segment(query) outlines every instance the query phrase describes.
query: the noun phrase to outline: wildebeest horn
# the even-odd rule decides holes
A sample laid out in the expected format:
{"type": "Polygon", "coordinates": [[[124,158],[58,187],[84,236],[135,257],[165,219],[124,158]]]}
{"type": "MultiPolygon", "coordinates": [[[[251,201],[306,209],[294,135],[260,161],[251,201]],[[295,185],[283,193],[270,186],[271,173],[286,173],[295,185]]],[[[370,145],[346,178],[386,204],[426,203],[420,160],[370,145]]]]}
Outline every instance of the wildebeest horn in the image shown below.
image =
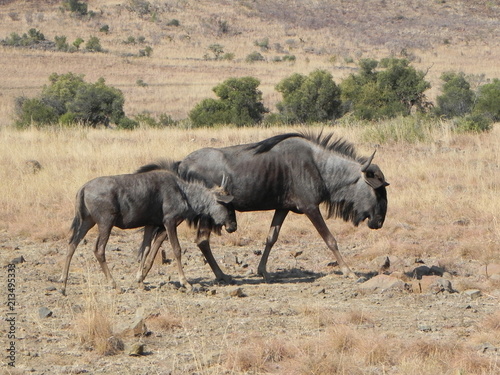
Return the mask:
{"type": "Polygon", "coordinates": [[[375,155],[376,151],[376,149],[371,156],[363,165],[361,170],[363,173],[366,172],[372,161],[375,155]]]}
{"type": "Polygon", "coordinates": [[[224,172],[223,175],[220,187],[224,190],[227,190],[228,180],[229,180],[226,174],[224,172]]]}

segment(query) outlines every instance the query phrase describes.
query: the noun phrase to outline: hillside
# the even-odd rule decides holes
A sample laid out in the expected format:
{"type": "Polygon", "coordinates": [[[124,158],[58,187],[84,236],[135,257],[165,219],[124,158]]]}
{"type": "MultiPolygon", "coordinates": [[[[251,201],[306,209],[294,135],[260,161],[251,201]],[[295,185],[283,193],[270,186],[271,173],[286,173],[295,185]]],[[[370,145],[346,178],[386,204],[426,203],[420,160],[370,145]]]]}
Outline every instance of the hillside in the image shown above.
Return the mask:
{"type": "Polygon", "coordinates": [[[432,98],[437,94],[440,83],[439,76],[443,71],[458,70],[491,78],[500,76],[499,65],[490,63],[500,58],[500,6],[490,1],[415,1],[410,4],[402,0],[384,1],[286,1],[282,0],[230,1],[183,1],[109,0],[88,2],[89,15],[77,17],[69,11],[62,11],[62,1],[1,1],[0,6],[0,39],[6,39],[14,32],[20,35],[35,27],[50,41],[64,35],[70,45],[78,38],[88,41],[91,36],[99,37],[104,52],[95,53],[49,51],[37,48],[0,47],[2,55],[0,66],[3,76],[0,86],[0,126],[11,123],[15,96],[35,96],[52,72],[65,73],[69,71],[85,74],[87,80],[94,81],[101,77],[109,84],[120,88],[125,94],[127,115],[133,115],[145,111],[169,114],[176,119],[184,118],[196,102],[212,95],[211,88],[228,77],[251,75],[260,80],[266,106],[272,109],[280,97],[273,88],[281,79],[295,72],[306,74],[317,68],[330,70],[337,81],[354,71],[358,58],[407,57],[419,69],[426,71],[433,86],[428,95],[432,98]],[[214,44],[222,45],[224,53],[232,53],[232,60],[215,61],[209,47],[214,44]],[[260,52],[266,61],[251,63],[245,62],[245,57],[252,52],[260,52]],[[150,57],[139,57],[147,46],[153,49],[150,57]],[[295,62],[280,61],[284,55],[295,55],[295,62]]]}

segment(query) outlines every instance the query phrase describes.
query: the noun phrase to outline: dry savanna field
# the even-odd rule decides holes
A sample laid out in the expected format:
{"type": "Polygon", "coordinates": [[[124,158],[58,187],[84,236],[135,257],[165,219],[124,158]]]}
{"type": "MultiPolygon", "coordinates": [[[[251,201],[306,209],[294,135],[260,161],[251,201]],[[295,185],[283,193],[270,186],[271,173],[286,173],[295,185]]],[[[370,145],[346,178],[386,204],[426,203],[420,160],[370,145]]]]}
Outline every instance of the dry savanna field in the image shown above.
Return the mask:
{"type": "MultiPolygon", "coordinates": [[[[141,165],[162,158],[181,159],[196,149],[252,142],[305,127],[237,128],[230,125],[214,129],[167,128],[153,129],[142,126],[134,131],[56,127],[18,131],[12,127],[15,97],[38,95],[51,72],[85,74],[85,80],[94,82],[100,77],[124,92],[127,116],[147,111],[183,120],[196,102],[213,95],[211,88],[228,77],[253,76],[260,79],[265,105],[273,111],[280,96],[273,87],[291,73],[327,69],[338,81],[356,69],[356,59],[408,55],[418,69],[426,70],[433,87],[427,95],[432,99],[438,96],[442,71],[461,71],[486,80],[500,77],[499,10],[497,2],[475,1],[360,1],[150,1],[156,11],[141,15],[128,9],[137,2],[112,0],[87,2],[95,18],[75,18],[60,10],[60,1],[0,1],[0,39],[37,27],[49,39],[65,34],[70,42],[79,37],[99,36],[105,53],[69,53],[0,46],[0,249],[3,289],[1,373],[12,374],[316,374],[500,374],[500,125],[483,134],[456,134],[448,121],[422,126],[420,140],[382,136],[408,131],[405,118],[370,124],[349,123],[313,125],[309,131],[332,133],[353,143],[359,154],[368,156],[377,149],[375,160],[389,181],[387,217],[383,229],[372,231],[363,223],[356,228],[335,218],[327,221],[345,259],[360,279],[343,278],[330,252],[305,216],[289,214],[267,265],[273,279],[267,284],[255,273],[273,212],[237,213],[238,232],[213,237],[212,250],[222,269],[233,277],[233,285],[218,284],[194,242],[195,231],[182,223],[179,229],[185,275],[194,287],[191,292],[179,287],[176,265],[157,262],[146,280],[146,290],[138,289],[133,280],[137,266],[135,256],[142,234],[139,230],[114,230],[107,247],[107,260],[119,289],[110,289],[92,253],[96,232],[93,228],[78,248],[72,262],[66,296],[61,296],[58,280],[62,270],[77,189],[93,177],[133,172],[141,165]],[[216,61],[203,58],[212,43],[219,43],[236,57],[230,61],[216,61]],[[154,51],[150,57],[135,56],[142,46],[122,43],[130,36],[143,36],[154,51]],[[251,64],[243,60],[267,37],[271,48],[261,52],[268,60],[251,64]],[[296,55],[296,62],[271,62],[281,52],[296,55]],[[104,23],[110,26],[107,34],[98,32],[104,23]],[[180,26],[167,25],[174,18],[180,26]]],[[[170,261],[173,257],[168,244],[163,244],[170,261]]]]}

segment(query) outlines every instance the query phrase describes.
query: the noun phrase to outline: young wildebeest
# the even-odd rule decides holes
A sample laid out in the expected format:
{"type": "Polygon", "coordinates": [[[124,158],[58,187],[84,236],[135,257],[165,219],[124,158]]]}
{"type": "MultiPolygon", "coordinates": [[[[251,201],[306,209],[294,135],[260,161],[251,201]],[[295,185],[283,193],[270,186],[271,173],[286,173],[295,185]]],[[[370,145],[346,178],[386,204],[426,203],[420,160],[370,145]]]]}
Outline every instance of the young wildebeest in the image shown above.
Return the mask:
{"type": "MultiPolygon", "coordinates": [[[[290,211],[307,215],[327,245],[333,252],[343,273],[351,277],[356,277],[340,254],[336,240],[327,227],[319,208],[320,203],[326,204],[328,217],[335,216],[351,222],[356,226],[367,218],[369,228],[377,229],[382,227],[387,209],[386,181],[379,167],[371,163],[374,155],[369,158],[358,157],[351,144],[341,139],[332,140],[332,135],[317,135],[292,133],[275,136],[257,143],[220,148],[203,148],[188,155],[178,166],[178,173],[184,179],[201,181],[210,188],[225,175],[229,178],[228,192],[234,197],[232,204],[237,211],[275,210],[269,234],[266,240],[264,252],[258,267],[258,273],[267,279],[266,263],[271,249],[277,239],[283,222],[290,211]]],[[[198,245],[204,254],[217,278],[227,280],[231,279],[222,272],[212,254],[209,241],[210,230],[201,224],[198,229],[198,245]]]]}
{"type": "Polygon", "coordinates": [[[211,229],[219,232],[223,224],[228,232],[236,230],[234,210],[228,205],[232,197],[219,191],[211,191],[198,182],[185,182],[166,169],[141,173],[102,177],[91,180],[81,187],[76,196],[75,215],[72,225],[72,234],[61,279],[63,283],[62,293],[65,293],[71,259],[79,243],[93,226],[97,224],[99,233],[95,246],[94,253],[107,279],[116,287],[116,283],[111,275],[105,259],[105,249],[111,230],[114,226],[123,229],[145,227],[144,239],[141,248],[146,249],[141,261],[141,268],[138,274],[138,281],[142,282],[147,273],[162,242],[168,235],[176,260],[181,284],[185,286],[189,285],[184,275],[181,262],[181,250],[177,235],[176,227],[184,220],[196,225],[200,220],[210,223],[211,229]],[[151,239],[156,228],[160,228],[151,251],[146,269],[144,269],[144,263],[150,248],[151,239]]]}

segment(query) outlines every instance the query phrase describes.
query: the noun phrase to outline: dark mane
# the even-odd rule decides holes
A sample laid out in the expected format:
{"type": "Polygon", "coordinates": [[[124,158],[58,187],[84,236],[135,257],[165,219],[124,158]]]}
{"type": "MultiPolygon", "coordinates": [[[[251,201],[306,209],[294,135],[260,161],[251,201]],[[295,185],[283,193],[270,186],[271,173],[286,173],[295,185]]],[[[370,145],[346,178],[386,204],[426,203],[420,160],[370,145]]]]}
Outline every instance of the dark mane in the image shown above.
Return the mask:
{"type": "Polygon", "coordinates": [[[254,153],[257,154],[268,152],[279,143],[289,138],[296,137],[305,139],[310,141],[329,151],[359,162],[360,163],[365,163],[366,158],[357,156],[355,149],[353,144],[341,138],[333,138],[334,134],[332,133],[324,135],[322,131],[318,135],[311,132],[295,133],[287,133],[271,137],[255,144],[249,147],[249,149],[254,149],[254,153]]]}
{"type": "Polygon", "coordinates": [[[167,159],[162,159],[155,162],[145,165],[142,166],[134,172],[136,174],[148,172],[155,170],[167,170],[177,174],[178,168],[180,162],[167,159]]]}

